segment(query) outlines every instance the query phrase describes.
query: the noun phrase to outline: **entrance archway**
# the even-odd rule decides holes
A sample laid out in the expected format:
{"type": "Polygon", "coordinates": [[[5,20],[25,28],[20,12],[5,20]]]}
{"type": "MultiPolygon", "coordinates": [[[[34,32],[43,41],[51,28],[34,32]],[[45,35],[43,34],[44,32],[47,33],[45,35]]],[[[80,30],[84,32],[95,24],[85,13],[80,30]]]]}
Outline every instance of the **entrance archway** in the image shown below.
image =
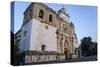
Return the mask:
{"type": "Polygon", "coordinates": [[[65,40],[64,45],[64,49],[65,59],[68,59],[69,55],[69,50],[68,49],[69,45],[68,47],[68,42],[69,41],[65,40]]]}
{"type": "Polygon", "coordinates": [[[64,48],[65,59],[68,59],[68,49],[66,48],[64,48]]]}

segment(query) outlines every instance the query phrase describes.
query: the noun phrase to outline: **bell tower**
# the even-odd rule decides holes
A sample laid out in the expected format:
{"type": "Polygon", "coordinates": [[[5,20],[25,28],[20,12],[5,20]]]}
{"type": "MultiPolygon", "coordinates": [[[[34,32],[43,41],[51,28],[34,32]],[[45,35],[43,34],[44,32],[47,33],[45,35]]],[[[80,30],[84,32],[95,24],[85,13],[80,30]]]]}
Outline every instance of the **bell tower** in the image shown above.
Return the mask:
{"type": "Polygon", "coordinates": [[[66,13],[66,9],[64,7],[62,8],[58,11],[58,16],[65,21],[69,22],[69,19],[70,17],[68,13],[66,13]]]}

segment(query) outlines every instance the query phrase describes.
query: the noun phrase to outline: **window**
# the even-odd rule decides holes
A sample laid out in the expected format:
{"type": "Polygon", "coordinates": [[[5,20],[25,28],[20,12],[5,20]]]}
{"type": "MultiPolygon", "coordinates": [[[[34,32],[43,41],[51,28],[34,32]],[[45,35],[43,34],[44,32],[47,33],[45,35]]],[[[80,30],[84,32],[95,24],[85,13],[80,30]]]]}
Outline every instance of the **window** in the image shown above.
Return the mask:
{"type": "Polygon", "coordinates": [[[39,12],[39,17],[42,18],[43,18],[44,14],[44,11],[41,9],[39,12]]]}
{"type": "Polygon", "coordinates": [[[24,36],[26,36],[26,31],[24,31],[24,36]]]}
{"type": "Polygon", "coordinates": [[[46,45],[42,45],[41,50],[44,51],[46,50],[46,45]]]}
{"type": "Polygon", "coordinates": [[[53,17],[50,13],[49,18],[49,22],[52,22],[53,18],[53,17]]]}

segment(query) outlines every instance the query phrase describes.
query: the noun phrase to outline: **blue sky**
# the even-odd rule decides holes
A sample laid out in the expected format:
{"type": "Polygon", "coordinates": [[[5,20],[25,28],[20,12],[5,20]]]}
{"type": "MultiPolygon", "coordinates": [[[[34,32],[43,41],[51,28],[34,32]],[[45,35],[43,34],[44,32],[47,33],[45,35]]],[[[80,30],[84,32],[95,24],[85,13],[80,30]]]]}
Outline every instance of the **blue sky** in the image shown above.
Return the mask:
{"type": "MultiPolygon", "coordinates": [[[[74,23],[75,27],[75,30],[77,34],[78,40],[79,44],[80,43],[80,39],[84,38],[82,37],[91,36],[94,42],[95,40],[97,43],[97,7],[95,6],[88,6],[78,5],[74,5],[68,4],[70,5],[66,4],[45,4],[47,5],[54,10],[57,11],[63,7],[66,8],[66,12],[69,13],[70,17],[70,20],[74,23]]],[[[21,28],[23,21],[23,13],[28,6],[29,6],[30,2],[15,2],[15,6],[14,10],[15,8],[14,20],[15,18],[14,23],[15,21],[14,26],[14,33],[15,33],[21,28]]]]}

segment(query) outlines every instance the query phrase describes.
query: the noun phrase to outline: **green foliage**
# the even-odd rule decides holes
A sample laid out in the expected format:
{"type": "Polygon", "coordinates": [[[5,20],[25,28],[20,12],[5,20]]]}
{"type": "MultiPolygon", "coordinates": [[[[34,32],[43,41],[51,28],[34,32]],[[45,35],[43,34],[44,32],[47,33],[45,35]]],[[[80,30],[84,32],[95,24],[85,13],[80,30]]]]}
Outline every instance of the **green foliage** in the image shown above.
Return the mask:
{"type": "Polygon", "coordinates": [[[20,50],[18,45],[14,45],[14,64],[16,65],[20,65],[24,63],[24,55],[21,51],[20,53],[20,50]]]}
{"type": "Polygon", "coordinates": [[[90,56],[97,55],[97,43],[92,41],[92,38],[90,37],[85,37],[81,40],[80,49],[81,47],[81,52],[83,56],[90,56]]]}

